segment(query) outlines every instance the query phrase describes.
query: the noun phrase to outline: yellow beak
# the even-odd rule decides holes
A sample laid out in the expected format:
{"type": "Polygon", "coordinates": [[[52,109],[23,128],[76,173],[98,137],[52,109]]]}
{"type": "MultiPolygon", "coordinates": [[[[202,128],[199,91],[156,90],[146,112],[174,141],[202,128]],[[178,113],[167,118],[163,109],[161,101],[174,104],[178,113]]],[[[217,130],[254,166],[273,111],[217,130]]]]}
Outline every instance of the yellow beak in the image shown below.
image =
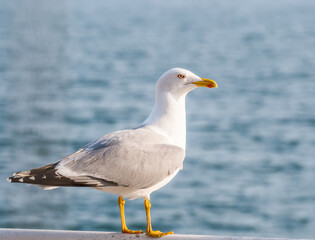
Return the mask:
{"type": "Polygon", "coordinates": [[[218,87],[217,83],[213,80],[209,79],[201,78],[202,81],[192,82],[194,84],[199,87],[217,88],[218,87]]]}

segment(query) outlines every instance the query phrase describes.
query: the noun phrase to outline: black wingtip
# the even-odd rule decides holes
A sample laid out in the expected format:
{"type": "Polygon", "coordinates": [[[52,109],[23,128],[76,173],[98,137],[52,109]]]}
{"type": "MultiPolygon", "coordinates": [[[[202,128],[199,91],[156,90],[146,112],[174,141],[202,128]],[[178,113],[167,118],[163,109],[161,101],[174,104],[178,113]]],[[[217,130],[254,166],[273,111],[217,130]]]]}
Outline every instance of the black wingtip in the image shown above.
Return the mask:
{"type": "Polygon", "coordinates": [[[15,176],[7,178],[7,181],[11,183],[14,182],[12,183],[17,182],[23,183],[24,179],[23,181],[23,177],[19,176],[15,176]]]}

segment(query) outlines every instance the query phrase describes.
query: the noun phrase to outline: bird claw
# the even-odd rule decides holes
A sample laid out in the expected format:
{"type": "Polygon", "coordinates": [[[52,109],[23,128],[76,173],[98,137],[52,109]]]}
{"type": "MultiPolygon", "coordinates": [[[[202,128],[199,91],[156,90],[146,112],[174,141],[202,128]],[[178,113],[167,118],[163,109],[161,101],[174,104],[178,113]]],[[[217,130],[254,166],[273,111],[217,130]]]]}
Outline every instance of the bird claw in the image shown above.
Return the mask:
{"type": "Polygon", "coordinates": [[[133,234],[140,234],[144,232],[141,230],[135,230],[137,231],[133,230],[130,230],[127,228],[123,229],[122,228],[122,233],[133,234]]]}
{"type": "Polygon", "coordinates": [[[151,237],[157,238],[165,236],[165,235],[174,234],[174,232],[172,231],[164,233],[158,230],[154,231],[153,230],[151,231],[146,231],[146,234],[151,237]]]}

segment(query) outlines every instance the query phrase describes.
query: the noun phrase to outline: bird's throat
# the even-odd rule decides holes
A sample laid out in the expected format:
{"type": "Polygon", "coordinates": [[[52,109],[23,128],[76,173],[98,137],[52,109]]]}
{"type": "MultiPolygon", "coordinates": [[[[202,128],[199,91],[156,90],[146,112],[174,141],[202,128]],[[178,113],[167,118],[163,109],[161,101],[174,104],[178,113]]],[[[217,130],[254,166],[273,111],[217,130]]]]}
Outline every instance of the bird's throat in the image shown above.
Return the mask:
{"type": "Polygon", "coordinates": [[[159,92],[156,96],[154,108],[148,118],[142,123],[152,128],[156,131],[162,134],[167,136],[170,140],[169,144],[173,144],[185,149],[186,143],[186,122],[185,99],[186,95],[184,95],[179,98],[174,98],[170,93],[159,92]]]}

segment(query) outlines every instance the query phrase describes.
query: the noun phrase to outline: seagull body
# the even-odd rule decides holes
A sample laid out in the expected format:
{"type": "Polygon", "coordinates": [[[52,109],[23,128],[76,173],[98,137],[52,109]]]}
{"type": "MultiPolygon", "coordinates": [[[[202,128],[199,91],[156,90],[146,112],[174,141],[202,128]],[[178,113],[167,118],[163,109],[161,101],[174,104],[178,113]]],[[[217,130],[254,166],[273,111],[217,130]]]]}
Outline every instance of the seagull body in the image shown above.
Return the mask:
{"type": "Polygon", "coordinates": [[[164,186],[182,169],[185,156],[186,138],[186,123],[185,98],[188,92],[199,86],[212,88],[217,86],[213,80],[201,78],[187,70],[179,68],[173,68],[162,75],[156,84],[155,105],[149,117],[137,128],[113,132],[105,135],[83,147],[74,153],[54,163],[39,168],[18,172],[7,180],[11,182],[34,184],[40,185],[44,189],[48,190],[64,186],[79,187],[90,187],[107,192],[119,195],[118,201],[121,213],[122,227],[122,232],[129,233],[139,233],[143,231],[133,231],[128,229],[125,222],[124,209],[124,197],[131,199],[144,198],[144,203],[147,216],[147,235],[154,237],[160,237],[174,232],[164,233],[152,230],[150,215],[150,194],[164,186]]]}

